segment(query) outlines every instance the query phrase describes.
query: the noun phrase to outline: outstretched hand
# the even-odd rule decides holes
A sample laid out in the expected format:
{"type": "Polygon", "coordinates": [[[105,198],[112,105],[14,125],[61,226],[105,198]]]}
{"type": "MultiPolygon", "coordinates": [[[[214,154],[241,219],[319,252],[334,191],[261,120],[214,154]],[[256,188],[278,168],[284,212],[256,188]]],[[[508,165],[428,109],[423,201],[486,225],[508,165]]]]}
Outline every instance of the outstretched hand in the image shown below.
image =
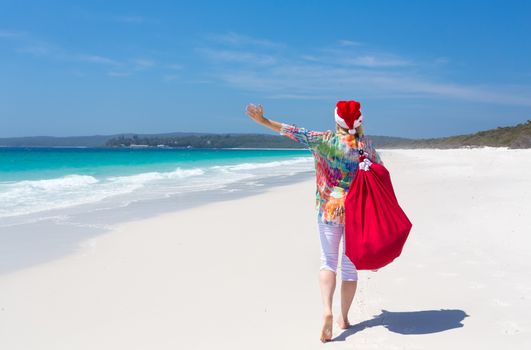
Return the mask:
{"type": "Polygon", "coordinates": [[[253,120],[259,123],[263,122],[265,118],[264,117],[263,113],[264,115],[263,107],[260,105],[257,106],[253,104],[249,104],[246,108],[246,114],[253,120]]]}
{"type": "Polygon", "coordinates": [[[249,104],[246,108],[246,113],[251,119],[260,124],[277,132],[280,132],[282,124],[273,120],[264,117],[263,107],[260,105],[257,106],[253,104],[249,104]]]}

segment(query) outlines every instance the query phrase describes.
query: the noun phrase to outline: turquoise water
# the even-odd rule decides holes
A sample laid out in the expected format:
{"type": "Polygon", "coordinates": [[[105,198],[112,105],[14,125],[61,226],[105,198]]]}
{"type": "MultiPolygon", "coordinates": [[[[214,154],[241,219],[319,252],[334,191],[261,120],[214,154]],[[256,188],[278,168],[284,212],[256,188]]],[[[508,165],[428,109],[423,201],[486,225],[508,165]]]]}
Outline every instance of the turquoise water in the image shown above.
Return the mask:
{"type": "Polygon", "coordinates": [[[194,149],[130,149],[86,148],[0,148],[0,182],[7,181],[34,180],[49,179],[71,174],[86,175],[97,177],[102,177],[114,175],[129,175],[152,171],[171,171],[177,167],[188,169],[210,165],[228,165],[249,162],[263,162],[287,159],[294,157],[310,155],[307,150],[247,150],[225,149],[204,150],[194,149]]]}
{"type": "Polygon", "coordinates": [[[115,205],[122,206],[134,201],[167,197],[173,194],[224,188],[238,182],[245,181],[251,183],[267,177],[276,176],[288,176],[313,170],[313,158],[308,150],[267,150],[216,149],[202,150],[197,149],[111,148],[0,148],[0,219],[94,203],[104,202],[107,207],[115,205]]]}

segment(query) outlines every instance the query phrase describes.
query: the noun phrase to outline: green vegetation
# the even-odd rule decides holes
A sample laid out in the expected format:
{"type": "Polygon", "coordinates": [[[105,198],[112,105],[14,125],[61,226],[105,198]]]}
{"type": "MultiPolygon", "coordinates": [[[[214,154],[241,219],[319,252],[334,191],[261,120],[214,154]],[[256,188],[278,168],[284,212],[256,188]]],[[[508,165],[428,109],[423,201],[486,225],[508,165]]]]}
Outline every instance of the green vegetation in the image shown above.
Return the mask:
{"type": "MultiPolygon", "coordinates": [[[[381,136],[370,136],[377,148],[449,148],[489,146],[496,147],[523,148],[531,148],[531,119],[524,123],[509,127],[499,127],[495,129],[470,134],[439,138],[415,139],[381,136]]],[[[140,137],[136,135],[130,137],[122,136],[108,140],[105,146],[114,147],[127,147],[132,145],[163,146],[176,147],[213,148],[301,148],[301,145],[285,137],[277,135],[251,134],[204,134],[202,135],[177,135],[170,137],[148,136],[140,137]]]]}
{"type": "MultiPolygon", "coordinates": [[[[132,134],[104,135],[71,137],[50,137],[44,136],[30,137],[0,138],[0,146],[15,147],[160,147],[185,148],[304,148],[302,145],[286,137],[278,135],[256,134],[216,134],[194,133],[167,133],[165,134],[146,134],[142,135],[132,134]]],[[[494,147],[525,148],[531,148],[531,119],[526,122],[515,126],[503,127],[470,134],[439,138],[415,139],[369,135],[377,148],[449,148],[489,146],[494,147]]]]}
{"type": "Polygon", "coordinates": [[[121,136],[111,139],[106,142],[106,147],[129,147],[132,145],[146,145],[152,147],[192,148],[302,148],[301,145],[283,136],[277,135],[253,134],[201,134],[199,135],[177,135],[169,137],[151,136],[142,136],[134,135],[131,137],[121,136]]]}
{"type": "Polygon", "coordinates": [[[410,148],[445,148],[476,147],[486,146],[497,147],[520,148],[531,148],[531,119],[526,122],[515,126],[505,127],[497,127],[499,128],[479,132],[472,134],[452,136],[450,137],[412,140],[408,143],[410,148]]]}

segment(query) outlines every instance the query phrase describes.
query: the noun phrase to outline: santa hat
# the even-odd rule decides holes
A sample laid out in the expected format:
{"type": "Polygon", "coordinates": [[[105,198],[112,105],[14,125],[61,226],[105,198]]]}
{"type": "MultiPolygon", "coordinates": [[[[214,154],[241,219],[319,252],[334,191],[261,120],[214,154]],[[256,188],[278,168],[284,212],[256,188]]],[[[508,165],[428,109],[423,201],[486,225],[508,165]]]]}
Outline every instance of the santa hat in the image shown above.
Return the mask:
{"type": "Polygon", "coordinates": [[[335,119],[336,123],[342,127],[348,129],[349,134],[355,134],[356,132],[355,128],[359,127],[362,122],[362,115],[360,109],[360,103],[356,101],[350,100],[352,101],[338,101],[336,105],[335,112],[335,119]]]}

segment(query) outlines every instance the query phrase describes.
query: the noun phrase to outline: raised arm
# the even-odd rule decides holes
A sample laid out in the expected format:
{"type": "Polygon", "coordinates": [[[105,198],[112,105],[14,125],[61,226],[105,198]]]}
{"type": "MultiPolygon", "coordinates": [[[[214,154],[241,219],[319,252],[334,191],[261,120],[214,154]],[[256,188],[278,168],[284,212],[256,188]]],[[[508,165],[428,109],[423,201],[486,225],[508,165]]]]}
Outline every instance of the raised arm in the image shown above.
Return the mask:
{"type": "Polygon", "coordinates": [[[309,148],[314,148],[324,141],[324,139],[332,133],[331,131],[322,132],[310,130],[290,124],[275,121],[268,119],[263,116],[263,108],[261,105],[257,106],[251,104],[247,106],[247,115],[256,122],[265,126],[291,139],[304,145],[309,148]]]}
{"type": "Polygon", "coordinates": [[[261,105],[257,106],[253,104],[249,104],[246,109],[246,112],[249,117],[256,122],[277,132],[280,132],[281,127],[282,123],[277,122],[264,117],[263,112],[263,108],[261,105]]]}

